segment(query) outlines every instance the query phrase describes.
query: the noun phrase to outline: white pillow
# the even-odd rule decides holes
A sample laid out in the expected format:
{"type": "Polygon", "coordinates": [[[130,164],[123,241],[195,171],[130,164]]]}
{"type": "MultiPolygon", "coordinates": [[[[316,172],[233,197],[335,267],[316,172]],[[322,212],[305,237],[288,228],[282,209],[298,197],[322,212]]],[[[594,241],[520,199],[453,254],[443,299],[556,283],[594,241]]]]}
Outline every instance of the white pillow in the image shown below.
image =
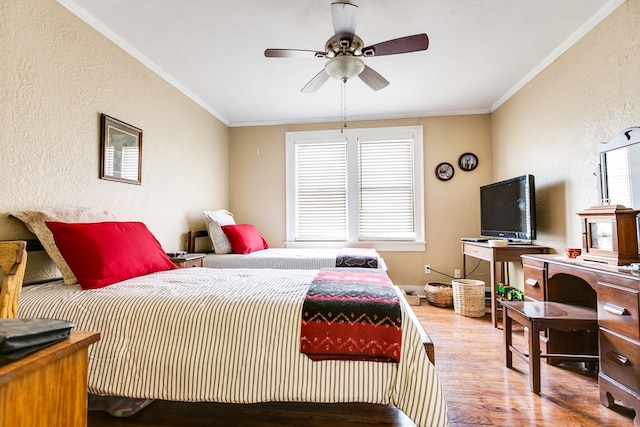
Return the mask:
{"type": "Polygon", "coordinates": [[[56,207],[52,208],[46,208],[39,210],[32,210],[12,212],[10,215],[15,217],[22,221],[26,226],[37,238],[62,275],[65,284],[73,284],[77,283],[76,278],[56,246],[53,235],[45,223],[47,221],[54,221],[70,223],[81,223],[111,221],[116,220],[113,214],[107,211],[90,208],[76,207],[56,207]]]}
{"type": "Polygon", "coordinates": [[[203,212],[207,221],[207,230],[213,244],[213,249],[216,254],[229,254],[233,252],[231,244],[221,227],[225,225],[236,225],[233,215],[228,210],[220,209],[222,210],[210,211],[205,211],[203,212]]]}

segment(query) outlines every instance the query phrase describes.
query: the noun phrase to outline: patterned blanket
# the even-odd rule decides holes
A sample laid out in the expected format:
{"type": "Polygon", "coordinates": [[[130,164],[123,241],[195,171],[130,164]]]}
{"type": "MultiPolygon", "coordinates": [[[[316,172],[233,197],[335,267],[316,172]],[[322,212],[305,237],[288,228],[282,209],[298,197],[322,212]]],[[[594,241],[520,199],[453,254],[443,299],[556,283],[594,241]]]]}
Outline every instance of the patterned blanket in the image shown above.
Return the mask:
{"type": "Polygon", "coordinates": [[[312,283],[303,303],[301,334],[301,351],[313,360],[360,360],[394,362],[399,360],[401,345],[401,311],[399,298],[387,274],[378,270],[354,268],[346,269],[331,269],[327,268],[319,271],[312,283]]]}
{"type": "Polygon", "coordinates": [[[349,267],[372,268],[379,268],[378,254],[374,249],[360,248],[344,248],[336,256],[336,267],[349,267]]]}

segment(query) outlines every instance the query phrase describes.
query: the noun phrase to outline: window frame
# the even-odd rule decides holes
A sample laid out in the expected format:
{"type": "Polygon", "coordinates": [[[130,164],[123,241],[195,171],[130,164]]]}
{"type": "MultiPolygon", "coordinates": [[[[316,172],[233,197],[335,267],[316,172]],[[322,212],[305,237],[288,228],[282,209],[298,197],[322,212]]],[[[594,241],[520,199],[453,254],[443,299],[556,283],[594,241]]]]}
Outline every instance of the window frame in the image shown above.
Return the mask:
{"type": "Polygon", "coordinates": [[[424,158],[423,126],[400,126],[391,127],[286,132],[285,142],[286,162],[286,233],[285,246],[289,248],[338,248],[348,246],[363,246],[372,247],[380,251],[425,251],[424,158]],[[413,170],[413,203],[415,240],[358,240],[358,142],[363,141],[373,141],[382,139],[399,139],[412,141],[413,170]],[[295,146],[299,143],[337,142],[338,141],[347,141],[347,222],[348,236],[346,241],[295,241],[296,198],[295,177],[296,168],[295,146]]]}

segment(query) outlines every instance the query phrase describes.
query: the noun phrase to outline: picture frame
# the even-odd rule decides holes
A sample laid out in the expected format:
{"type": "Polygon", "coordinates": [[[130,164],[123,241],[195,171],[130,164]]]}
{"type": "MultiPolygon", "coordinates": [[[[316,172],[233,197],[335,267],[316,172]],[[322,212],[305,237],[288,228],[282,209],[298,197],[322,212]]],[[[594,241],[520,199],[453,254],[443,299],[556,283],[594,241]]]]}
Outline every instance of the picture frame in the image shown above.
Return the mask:
{"type": "Polygon", "coordinates": [[[101,114],[100,161],[100,179],[121,182],[138,185],[142,184],[142,142],[143,130],[105,114],[101,114]]]}
{"type": "Polygon", "coordinates": [[[461,155],[458,160],[458,165],[461,170],[466,171],[471,171],[475,169],[478,165],[478,158],[475,154],[470,152],[466,152],[461,155]]]}
{"type": "Polygon", "coordinates": [[[436,166],[435,171],[435,175],[438,179],[442,181],[446,181],[450,180],[453,176],[455,172],[453,167],[450,163],[446,162],[441,162],[436,166]]]}

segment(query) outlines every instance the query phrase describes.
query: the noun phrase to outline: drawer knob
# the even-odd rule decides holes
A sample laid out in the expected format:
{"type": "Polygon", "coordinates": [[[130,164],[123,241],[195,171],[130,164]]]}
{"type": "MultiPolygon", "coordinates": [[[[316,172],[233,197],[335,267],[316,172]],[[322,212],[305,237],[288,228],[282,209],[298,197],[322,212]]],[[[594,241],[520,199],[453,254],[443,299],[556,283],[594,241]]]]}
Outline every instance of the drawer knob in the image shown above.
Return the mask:
{"type": "Polygon", "coordinates": [[[623,307],[621,307],[610,303],[606,303],[603,307],[604,310],[612,314],[620,316],[630,313],[623,307]]]}
{"type": "Polygon", "coordinates": [[[537,280],[530,278],[528,279],[526,279],[525,283],[530,286],[534,287],[538,287],[539,286],[539,282],[537,280]]]}
{"type": "Polygon", "coordinates": [[[626,357],[615,352],[611,351],[607,352],[606,357],[613,362],[621,366],[628,366],[631,364],[630,363],[626,357]]]}

